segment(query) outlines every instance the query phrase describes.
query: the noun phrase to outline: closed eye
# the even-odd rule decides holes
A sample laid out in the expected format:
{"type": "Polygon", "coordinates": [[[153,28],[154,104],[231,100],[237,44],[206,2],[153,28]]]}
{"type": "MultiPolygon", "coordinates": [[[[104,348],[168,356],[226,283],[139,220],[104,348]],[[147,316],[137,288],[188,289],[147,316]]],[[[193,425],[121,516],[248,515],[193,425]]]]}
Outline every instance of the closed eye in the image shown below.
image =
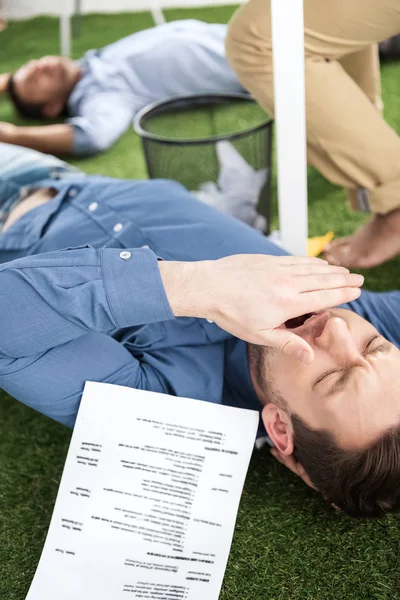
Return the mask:
{"type": "MultiPolygon", "coordinates": [[[[336,374],[341,375],[334,383],[331,390],[327,393],[330,394],[342,387],[348,380],[355,367],[348,367],[344,369],[335,369],[325,373],[314,383],[313,388],[314,389],[320,384],[329,379],[332,375],[336,374]]],[[[367,342],[363,352],[363,356],[373,355],[382,352],[386,353],[390,351],[392,345],[379,334],[374,334],[367,342]],[[382,343],[377,344],[378,341],[382,343]]]]}
{"type": "Polygon", "coordinates": [[[333,370],[325,373],[314,383],[313,388],[314,389],[320,384],[325,381],[332,375],[341,373],[341,370],[333,370]]]}
{"type": "Polygon", "coordinates": [[[364,356],[381,352],[388,352],[391,348],[391,344],[380,335],[375,334],[368,342],[363,353],[364,356]],[[377,345],[376,343],[377,341],[382,342],[377,345]]]}

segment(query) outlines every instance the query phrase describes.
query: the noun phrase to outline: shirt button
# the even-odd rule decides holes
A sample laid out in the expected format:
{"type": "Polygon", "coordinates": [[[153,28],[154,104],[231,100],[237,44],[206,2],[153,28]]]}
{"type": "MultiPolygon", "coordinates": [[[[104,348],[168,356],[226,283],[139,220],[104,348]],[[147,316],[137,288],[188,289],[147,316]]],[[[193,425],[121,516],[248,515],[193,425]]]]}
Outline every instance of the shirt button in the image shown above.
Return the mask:
{"type": "Polygon", "coordinates": [[[127,259],[131,258],[131,252],[127,251],[122,251],[120,254],[120,258],[124,260],[129,260],[127,259]]]}
{"type": "Polygon", "coordinates": [[[68,193],[69,197],[75,197],[78,193],[77,189],[75,188],[71,188],[68,193]]]}
{"type": "Polygon", "coordinates": [[[98,208],[98,204],[97,202],[93,202],[89,204],[88,209],[88,210],[92,212],[96,210],[98,208]]]}
{"type": "Polygon", "coordinates": [[[118,232],[119,232],[123,229],[123,225],[121,223],[117,223],[113,228],[113,231],[117,233],[118,232]]]}
{"type": "Polygon", "coordinates": [[[207,322],[211,324],[212,324],[214,323],[215,322],[209,319],[206,319],[207,322]]]}

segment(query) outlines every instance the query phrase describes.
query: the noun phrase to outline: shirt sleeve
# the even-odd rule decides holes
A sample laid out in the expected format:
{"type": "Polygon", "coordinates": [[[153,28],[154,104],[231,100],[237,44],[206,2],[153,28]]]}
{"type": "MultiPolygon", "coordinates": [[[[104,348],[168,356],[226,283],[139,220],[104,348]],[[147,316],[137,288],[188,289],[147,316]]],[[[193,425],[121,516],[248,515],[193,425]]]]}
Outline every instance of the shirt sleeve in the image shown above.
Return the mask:
{"type": "Polygon", "coordinates": [[[400,291],[380,292],[370,292],[362,289],[361,297],[349,304],[343,305],[343,307],[353,311],[360,315],[374,326],[381,335],[400,348],[400,291]]]}
{"type": "Polygon", "coordinates": [[[95,92],[97,93],[84,99],[79,109],[79,116],[73,117],[66,121],[74,128],[74,137],[73,154],[80,156],[91,155],[108,149],[128,128],[132,122],[135,110],[123,96],[114,92],[95,92]]]}
{"type": "Polygon", "coordinates": [[[149,323],[174,318],[164,291],[155,255],[148,249],[121,250],[108,248],[98,251],[88,247],[33,256],[7,263],[0,268],[0,386],[19,401],[63,424],[72,427],[77,415],[85,381],[95,381],[166,393],[171,393],[167,379],[148,364],[137,359],[121,344],[108,334],[116,328],[149,323]]]}
{"type": "Polygon", "coordinates": [[[110,332],[116,329],[169,320],[174,318],[163,286],[156,255],[146,248],[126,250],[107,248],[99,250],[85,247],[32,256],[7,263],[0,267],[0,356],[17,358],[34,355],[71,341],[89,332],[110,332]]]}

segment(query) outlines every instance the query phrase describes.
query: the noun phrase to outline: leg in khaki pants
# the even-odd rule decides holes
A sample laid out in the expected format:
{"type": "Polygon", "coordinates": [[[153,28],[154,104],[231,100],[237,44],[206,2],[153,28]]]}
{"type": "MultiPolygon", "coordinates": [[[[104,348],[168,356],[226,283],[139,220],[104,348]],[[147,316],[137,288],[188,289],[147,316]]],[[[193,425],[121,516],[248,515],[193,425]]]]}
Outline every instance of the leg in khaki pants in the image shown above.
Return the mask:
{"type": "MultiPolygon", "coordinates": [[[[400,31],[400,3],[396,0],[339,0],[321,5],[320,0],[304,0],[305,23],[307,141],[309,162],[317,168],[331,181],[348,189],[354,207],[372,210],[375,214],[369,223],[349,238],[333,243],[327,254],[330,261],[354,267],[365,267],[377,265],[400,253],[400,138],[383,119],[381,112],[379,67],[376,43],[400,31]]],[[[273,88],[270,2],[266,0],[251,0],[237,11],[231,22],[226,43],[227,55],[241,82],[267,111],[273,114],[273,88]]]]}

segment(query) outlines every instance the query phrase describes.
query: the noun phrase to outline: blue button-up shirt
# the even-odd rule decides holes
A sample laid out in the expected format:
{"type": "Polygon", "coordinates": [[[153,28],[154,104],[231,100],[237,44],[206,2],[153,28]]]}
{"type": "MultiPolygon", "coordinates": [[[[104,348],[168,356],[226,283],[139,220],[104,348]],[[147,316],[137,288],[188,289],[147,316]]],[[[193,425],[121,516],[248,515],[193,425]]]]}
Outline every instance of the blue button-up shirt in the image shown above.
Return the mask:
{"type": "Polygon", "coordinates": [[[74,143],[73,152],[78,155],[90,154],[107,149],[131,124],[134,116],[141,108],[155,101],[192,93],[243,92],[243,88],[225,58],[224,44],[227,30],[227,25],[209,24],[194,20],[183,20],[166,24],[131,35],[100,50],[89,51],[80,63],[83,70],[83,76],[74,89],[68,101],[69,122],[74,128],[74,143]]]}
{"type": "MultiPolygon", "coordinates": [[[[253,229],[199,202],[178,183],[165,181],[120,181],[96,176],[66,181],[44,180],[39,185],[56,187],[58,191],[56,198],[24,215],[0,237],[0,372],[0,385],[17,399],[66,425],[73,426],[85,380],[106,382],[254,409],[260,408],[250,377],[246,344],[203,319],[174,318],[162,284],[157,259],[188,261],[218,258],[239,253],[282,254],[281,250],[253,229]],[[76,249],[60,250],[72,246],[85,246],[76,249]]],[[[400,346],[400,294],[365,294],[351,308],[366,317],[386,336],[400,346]]]]}

